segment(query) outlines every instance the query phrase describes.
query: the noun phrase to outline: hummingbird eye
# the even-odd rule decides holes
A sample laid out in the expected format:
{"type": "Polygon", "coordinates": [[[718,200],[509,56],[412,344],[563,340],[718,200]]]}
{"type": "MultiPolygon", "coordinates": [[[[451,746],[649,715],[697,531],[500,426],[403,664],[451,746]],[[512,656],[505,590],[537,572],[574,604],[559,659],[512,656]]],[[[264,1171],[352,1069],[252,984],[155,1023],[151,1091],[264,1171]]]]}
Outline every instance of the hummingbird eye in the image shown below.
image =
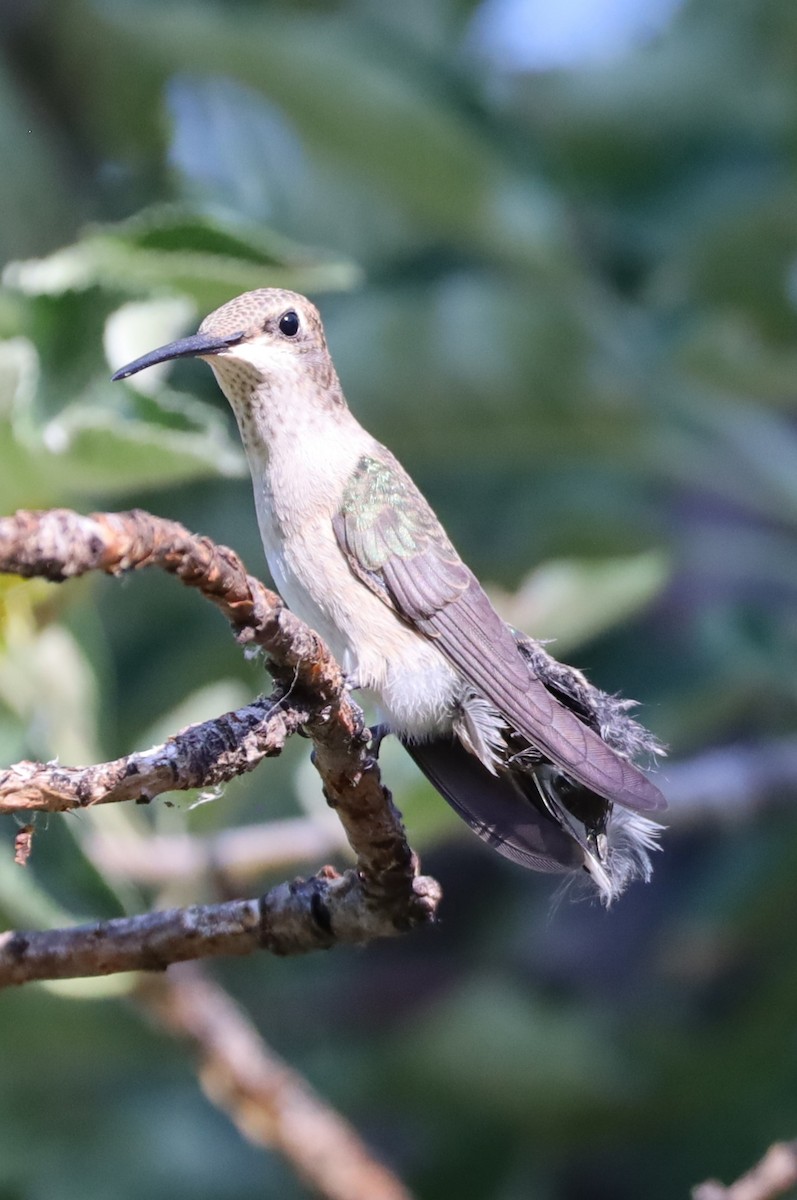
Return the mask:
{"type": "Polygon", "coordinates": [[[287,337],[293,337],[298,333],[300,324],[298,315],[294,310],[290,309],[280,317],[278,325],[280,332],[287,337]]]}

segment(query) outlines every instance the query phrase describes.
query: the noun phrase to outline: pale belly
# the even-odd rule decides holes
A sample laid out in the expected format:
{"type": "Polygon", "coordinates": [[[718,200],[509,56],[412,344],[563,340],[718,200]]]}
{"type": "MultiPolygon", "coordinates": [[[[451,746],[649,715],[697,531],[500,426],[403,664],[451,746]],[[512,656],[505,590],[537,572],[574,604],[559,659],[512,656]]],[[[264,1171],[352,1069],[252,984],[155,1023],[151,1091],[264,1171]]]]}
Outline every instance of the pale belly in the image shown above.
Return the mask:
{"type": "Polygon", "coordinates": [[[291,539],[290,548],[276,544],[272,526],[261,518],[261,528],[267,560],[276,588],[289,607],[322,637],[346,674],[359,687],[373,695],[383,719],[393,732],[418,740],[452,729],[454,703],[463,688],[461,679],[431,641],[410,629],[390,608],[353,575],[335,539],[330,522],[321,519],[291,539]]]}

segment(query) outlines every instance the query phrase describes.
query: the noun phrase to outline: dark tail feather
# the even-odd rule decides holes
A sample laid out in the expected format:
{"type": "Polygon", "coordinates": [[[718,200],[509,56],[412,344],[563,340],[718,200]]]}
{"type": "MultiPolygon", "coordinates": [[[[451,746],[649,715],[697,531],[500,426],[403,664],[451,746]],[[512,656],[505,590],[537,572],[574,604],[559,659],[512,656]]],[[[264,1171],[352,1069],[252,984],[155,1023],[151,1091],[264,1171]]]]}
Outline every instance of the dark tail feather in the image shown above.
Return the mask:
{"type": "Polygon", "coordinates": [[[477,835],[506,857],[530,869],[547,872],[573,872],[587,867],[583,848],[549,816],[536,808],[513,784],[506,774],[493,775],[453,737],[417,743],[402,740],[402,744],[427,778],[477,835]]]}

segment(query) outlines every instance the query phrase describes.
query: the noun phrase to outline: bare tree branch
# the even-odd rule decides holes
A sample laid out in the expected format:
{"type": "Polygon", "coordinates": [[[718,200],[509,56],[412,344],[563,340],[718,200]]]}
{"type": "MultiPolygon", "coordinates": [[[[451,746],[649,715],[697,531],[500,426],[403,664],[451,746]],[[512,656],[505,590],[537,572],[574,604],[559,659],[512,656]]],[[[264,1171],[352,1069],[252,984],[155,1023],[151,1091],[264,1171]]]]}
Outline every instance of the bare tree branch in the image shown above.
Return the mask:
{"type": "Polygon", "coordinates": [[[137,1000],[159,1025],[178,1037],[188,1039],[198,1053],[200,1082],[209,1100],[227,1113],[245,1138],[257,1145],[271,1147],[284,1156],[304,1182],[327,1200],[412,1200],[409,1193],[395,1175],[373,1157],[352,1127],[314,1092],[308,1083],[270,1049],[234,1001],[194,965],[174,968],[165,976],[144,978],[137,990],[137,1000]]]}
{"type": "Polygon", "coordinates": [[[76,930],[5,936],[0,946],[0,981],[8,982],[164,966],[168,962],[215,953],[246,953],[262,944],[278,953],[297,953],[342,941],[362,942],[433,920],[441,896],[437,884],[418,876],[418,862],[408,844],[400,816],[368,750],[369,737],[359,709],[349,700],[340,668],[317,635],[284,607],[277,597],[249,574],[233,551],[188,533],[181,525],[140,511],[84,517],[65,509],[47,512],[22,512],[0,521],[0,571],[61,581],[98,569],[113,575],[150,566],[160,567],[198,590],[224,613],[242,644],[255,644],[267,650],[278,685],[275,696],[180,733],[155,750],[92,768],[72,769],[52,764],[18,764],[0,775],[0,794],[5,809],[58,808],[149,796],[177,787],[207,786],[252,768],[263,757],[280,752],[286,738],[302,725],[315,743],[315,761],[327,800],[337,813],[357,860],[356,870],[338,878],[329,870],[306,882],[275,888],[263,900],[122,919],[76,930]]]}
{"type": "Polygon", "coordinates": [[[146,802],[165,792],[213,786],[253,770],[264,758],[279,755],[288,738],[308,720],[308,710],[285,704],[279,691],[270,697],[261,697],[238,710],[185,729],[157,747],[109,762],[86,767],[63,767],[53,763],[20,762],[0,772],[0,814],[24,811],[58,811],[123,801],[146,802]]]}
{"type": "Polygon", "coordinates": [[[727,1187],[714,1180],[707,1181],[695,1187],[692,1191],[693,1200],[775,1200],[797,1186],[797,1141],[773,1143],[760,1161],[751,1170],[727,1187]]]}
{"type": "Polygon", "coordinates": [[[340,875],[328,866],[310,878],[281,883],[260,898],[166,910],[52,931],[8,932],[0,935],[0,988],[30,981],[103,975],[136,970],[162,970],[172,963],[217,955],[246,955],[262,949],[283,956],[395,936],[415,923],[432,920],[441,896],[438,883],[428,877],[414,876],[412,903],[401,907],[375,904],[364,879],[354,868],[340,875]]]}

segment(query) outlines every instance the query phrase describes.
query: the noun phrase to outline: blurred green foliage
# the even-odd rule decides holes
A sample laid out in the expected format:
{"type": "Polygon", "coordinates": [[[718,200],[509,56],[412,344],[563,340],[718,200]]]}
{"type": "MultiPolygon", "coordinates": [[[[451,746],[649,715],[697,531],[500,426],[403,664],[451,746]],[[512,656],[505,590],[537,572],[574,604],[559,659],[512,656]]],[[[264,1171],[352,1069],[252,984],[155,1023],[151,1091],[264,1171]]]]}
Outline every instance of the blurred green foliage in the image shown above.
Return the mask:
{"type": "MultiPolygon", "coordinates": [[[[0,506],[149,507],[237,547],[255,573],[264,569],[242,456],[209,372],[191,363],[111,386],[113,367],[189,329],[216,304],[255,285],[292,286],[318,297],[351,406],[411,469],[464,553],[519,624],[559,645],[602,686],[635,695],[676,757],[737,740],[789,734],[797,716],[797,350],[794,336],[797,293],[797,12],[791,0],[685,0],[659,30],[608,59],[525,71],[500,59],[496,30],[514,5],[456,0],[201,1],[31,0],[5,7],[0,76],[0,259],[0,506]]],[[[422,1197],[494,1200],[671,1199],[708,1174],[731,1177],[797,1125],[795,806],[713,830],[666,834],[652,885],[638,886],[609,913],[563,900],[551,910],[555,880],[523,874],[474,843],[388,743],[384,766],[425,861],[446,887],[443,927],[399,944],[301,961],[219,964],[218,970],[275,1044],[362,1129],[422,1197]]],[[[68,1200],[71,1196],[180,1197],[302,1196],[287,1169],[254,1153],[199,1096],[180,1050],[131,1019],[112,980],[4,995],[0,1033],[0,1196],[68,1200]]],[[[240,701],[264,685],[260,663],[244,661],[217,616],[165,578],[50,586],[0,580],[0,762],[28,755],[79,762],[118,754],[240,701]]],[[[15,927],[142,909],[165,898],[100,876],[81,851],[93,831],[212,830],[320,804],[304,744],[209,802],[40,821],[31,866],[11,866],[12,821],[4,818],[0,851],[0,916],[15,927]]],[[[596,29],[614,6],[594,0],[596,29]]],[[[175,886],[169,903],[202,898],[175,886]]]]}

